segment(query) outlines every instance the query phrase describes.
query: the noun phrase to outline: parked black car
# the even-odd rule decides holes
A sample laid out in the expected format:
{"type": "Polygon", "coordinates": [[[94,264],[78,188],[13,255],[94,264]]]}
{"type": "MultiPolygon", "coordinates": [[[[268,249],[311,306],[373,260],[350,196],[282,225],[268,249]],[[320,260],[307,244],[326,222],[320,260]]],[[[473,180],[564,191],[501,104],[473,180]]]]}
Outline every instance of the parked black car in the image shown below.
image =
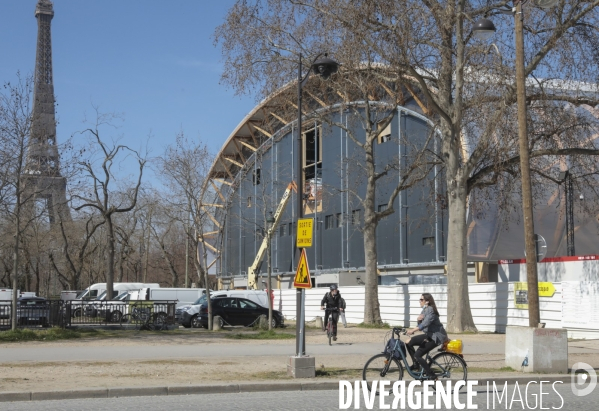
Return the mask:
{"type": "MultiPolygon", "coordinates": [[[[222,297],[211,300],[213,316],[220,316],[222,319],[221,326],[225,325],[238,326],[250,326],[257,322],[261,315],[268,317],[268,308],[259,305],[250,300],[243,298],[222,297]]],[[[201,307],[198,317],[198,321],[202,327],[207,327],[208,321],[208,308],[206,302],[201,307]]],[[[282,327],[284,324],[284,318],[281,311],[273,310],[273,327],[282,327]]]]}
{"type": "Polygon", "coordinates": [[[50,312],[50,307],[47,299],[40,297],[22,297],[17,300],[17,323],[20,325],[40,325],[46,328],[49,324],[50,312]]]}

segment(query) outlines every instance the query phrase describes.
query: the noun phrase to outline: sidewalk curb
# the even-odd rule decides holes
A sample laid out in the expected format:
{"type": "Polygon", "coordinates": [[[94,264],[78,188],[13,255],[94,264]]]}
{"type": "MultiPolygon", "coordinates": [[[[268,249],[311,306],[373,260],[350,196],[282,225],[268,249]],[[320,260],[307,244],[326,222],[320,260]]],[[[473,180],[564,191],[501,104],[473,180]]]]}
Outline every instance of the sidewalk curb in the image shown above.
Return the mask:
{"type": "MultiPolygon", "coordinates": [[[[161,396],[207,394],[236,393],[275,391],[298,391],[331,390],[339,389],[339,382],[329,380],[320,382],[287,382],[281,383],[273,382],[237,384],[202,385],[190,386],[126,387],[120,387],[76,390],[25,392],[0,392],[0,402],[37,401],[95,398],[113,398],[137,396],[161,396]]],[[[546,376],[532,375],[528,377],[521,376],[515,377],[482,378],[478,380],[478,387],[493,387],[493,382],[497,388],[506,384],[526,384],[530,382],[537,383],[543,382],[552,383],[556,382],[569,383],[571,379],[569,375],[550,375],[546,376]]]]}

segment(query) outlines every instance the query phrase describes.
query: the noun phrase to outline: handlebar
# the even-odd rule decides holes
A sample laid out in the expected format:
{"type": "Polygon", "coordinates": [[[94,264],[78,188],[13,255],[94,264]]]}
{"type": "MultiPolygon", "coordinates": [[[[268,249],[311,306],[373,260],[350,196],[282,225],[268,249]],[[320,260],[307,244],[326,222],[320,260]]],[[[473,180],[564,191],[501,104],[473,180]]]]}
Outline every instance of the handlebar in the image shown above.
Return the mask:
{"type": "Polygon", "coordinates": [[[393,329],[393,333],[397,335],[399,337],[401,333],[401,335],[405,335],[407,334],[407,330],[405,328],[401,327],[394,327],[393,329]]]}

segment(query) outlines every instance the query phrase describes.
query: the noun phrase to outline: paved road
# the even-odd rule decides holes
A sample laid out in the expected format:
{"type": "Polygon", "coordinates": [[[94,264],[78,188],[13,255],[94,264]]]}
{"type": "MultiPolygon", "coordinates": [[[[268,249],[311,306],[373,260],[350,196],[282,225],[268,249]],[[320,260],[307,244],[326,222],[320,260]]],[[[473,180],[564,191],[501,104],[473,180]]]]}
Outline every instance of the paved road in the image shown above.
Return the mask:
{"type": "MultiPolygon", "coordinates": [[[[99,346],[94,344],[78,346],[71,345],[63,346],[52,346],[35,349],[25,346],[3,347],[0,351],[0,362],[4,363],[28,361],[92,361],[109,359],[114,360],[141,359],[163,359],[242,356],[286,356],[295,354],[295,339],[283,344],[270,344],[266,341],[262,344],[244,344],[243,350],[239,349],[239,344],[201,344],[152,345],[118,346],[99,346]]],[[[382,343],[370,343],[344,344],[341,334],[338,343],[331,347],[326,344],[310,344],[307,348],[307,353],[314,356],[331,355],[372,355],[381,350],[382,343]]],[[[503,342],[490,341],[483,344],[465,344],[464,354],[504,354],[505,346],[503,342]]],[[[569,343],[569,353],[599,353],[599,345],[590,347],[575,343],[569,343]]]]}
{"type": "MultiPolygon", "coordinates": [[[[334,391],[311,391],[271,392],[177,396],[149,397],[135,397],[104,399],[91,399],[33,402],[0,403],[0,411],[76,411],[84,410],[105,411],[159,411],[198,410],[207,411],[238,410],[248,411],[275,410],[279,411],[320,410],[339,410],[339,391],[334,391]]],[[[587,397],[573,396],[569,384],[557,387],[558,395],[549,386],[544,389],[542,408],[583,411],[595,411],[599,395],[599,387],[587,397]]],[[[510,404],[516,386],[509,386],[501,404],[497,401],[493,404],[490,395],[488,404],[486,391],[478,391],[475,402],[479,409],[489,409],[502,410],[541,409],[541,404],[535,403],[539,393],[530,389],[527,398],[523,386],[521,389],[523,402],[528,398],[528,404],[517,401],[510,404]]],[[[379,410],[378,396],[372,409],[379,410]]],[[[360,410],[367,409],[362,400],[360,410]]],[[[460,395],[460,401],[466,401],[465,395],[460,395]]],[[[353,403],[349,409],[354,409],[353,403]]]]}

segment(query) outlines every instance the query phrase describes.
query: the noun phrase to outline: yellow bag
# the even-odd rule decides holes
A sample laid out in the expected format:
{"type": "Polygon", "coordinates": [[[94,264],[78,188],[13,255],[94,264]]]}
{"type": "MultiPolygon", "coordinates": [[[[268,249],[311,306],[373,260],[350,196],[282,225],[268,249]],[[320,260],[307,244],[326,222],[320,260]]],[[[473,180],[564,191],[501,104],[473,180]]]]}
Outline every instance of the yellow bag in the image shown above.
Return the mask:
{"type": "Polygon", "coordinates": [[[445,351],[460,355],[461,353],[462,355],[463,347],[462,340],[449,340],[445,348],[445,351]]]}

